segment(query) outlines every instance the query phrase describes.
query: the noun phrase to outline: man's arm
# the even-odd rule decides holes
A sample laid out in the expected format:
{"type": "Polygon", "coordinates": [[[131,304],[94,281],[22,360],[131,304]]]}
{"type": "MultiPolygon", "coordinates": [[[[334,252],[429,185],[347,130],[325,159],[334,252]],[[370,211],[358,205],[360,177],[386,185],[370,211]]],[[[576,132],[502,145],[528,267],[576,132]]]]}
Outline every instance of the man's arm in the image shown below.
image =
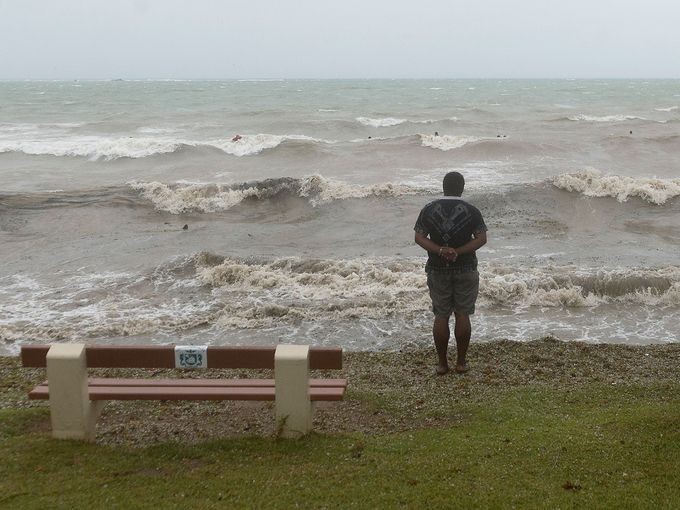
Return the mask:
{"type": "Polygon", "coordinates": [[[473,253],[486,244],[487,240],[487,233],[484,231],[480,232],[473,233],[473,239],[464,245],[459,247],[455,250],[458,255],[469,253],[473,253]]]}
{"type": "Polygon", "coordinates": [[[456,258],[458,250],[448,247],[442,247],[440,246],[424,235],[416,231],[415,236],[415,242],[420,246],[427,251],[435,254],[447,260],[452,261],[456,258]]]}

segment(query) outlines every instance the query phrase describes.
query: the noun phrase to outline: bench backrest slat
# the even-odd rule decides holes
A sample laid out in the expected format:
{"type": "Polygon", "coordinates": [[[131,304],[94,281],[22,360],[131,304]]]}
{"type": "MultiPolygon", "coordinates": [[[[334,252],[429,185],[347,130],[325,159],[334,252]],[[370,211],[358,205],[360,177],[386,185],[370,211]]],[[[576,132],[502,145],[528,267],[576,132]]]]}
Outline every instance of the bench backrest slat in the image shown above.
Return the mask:
{"type": "MultiPolygon", "coordinates": [[[[131,345],[93,345],[86,347],[87,366],[91,368],[175,368],[174,345],[153,345],[149,346],[131,345]]],[[[208,346],[208,368],[244,368],[273,369],[276,346],[256,346],[252,347],[236,346],[208,346]]],[[[310,369],[342,369],[342,349],[334,347],[312,347],[310,349],[310,369]]],[[[23,367],[46,367],[46,355],[51,345],[24,345],[21,349],[21,359],[23,367]]]]}

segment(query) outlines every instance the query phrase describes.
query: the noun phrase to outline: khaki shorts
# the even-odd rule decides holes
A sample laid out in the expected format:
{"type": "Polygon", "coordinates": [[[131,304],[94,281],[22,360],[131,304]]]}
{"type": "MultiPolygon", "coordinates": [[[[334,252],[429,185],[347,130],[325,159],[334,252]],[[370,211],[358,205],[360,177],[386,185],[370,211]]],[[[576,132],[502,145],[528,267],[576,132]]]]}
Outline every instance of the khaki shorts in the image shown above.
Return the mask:
{"type": "Polygon", "coordinates": [[[465,315],[470,315],[475,313],[475,305],[478,294],[479,286],[479,273],[476,271],[462,272],[433,271],[428,273],[427,281],[431,299],[433,313],[437,316],[443,316],[448,317],[454,312],[465,315]]]}

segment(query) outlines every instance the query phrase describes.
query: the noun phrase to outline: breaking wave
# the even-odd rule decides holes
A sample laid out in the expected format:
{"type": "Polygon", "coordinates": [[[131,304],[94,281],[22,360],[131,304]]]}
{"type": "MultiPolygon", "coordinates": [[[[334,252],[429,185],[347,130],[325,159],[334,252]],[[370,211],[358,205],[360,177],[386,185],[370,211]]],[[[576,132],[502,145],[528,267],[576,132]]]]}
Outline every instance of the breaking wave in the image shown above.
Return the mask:
{"type": "Polygon", "coordinates": [[[108,137],[88,136],[54,139],[32,140],[0,140],[0,153],[19,152],[29,155],[48,155],[62,157],[82,157],[94,160],[112,160],[122,158],[143,158],[156,155],[172,153],[187,147],[204,147],[213,148],[238,157],[258,154],[265,150],[274,148],[287,141],[296,141],[318,143],[332,143],[331,141],[313,138],[303,135],[285,135],[257,134],[255,135],[243,135],[236,141],[230,139],[222,140],[218,139],[202,141],[170,138],[140,137],[108,137]]]}
{"type": "Polygon", "coordinates": [[[632,197],[638,197],[652,204],[661,205],[673,198],[680,195],[680,178],[672,179],[661,179],[640,177],[636,178],[614,175],[603,175],[600,171],[593,169],[588,169],[581,172],[557,175],[552,180],[552,184],[561,189],[572,192],[578,192],[590,197],[613,197],[622,203],[632,197]]]}
{"type": "Polygon", "coordinates": [[[451,150],[462,147],[468,144],[480,141],[482,138],[470,136],[461,136],[443,135],[439,136],[429,135],[421,135],[421,144],[426,147],[434,148],[445,151],[451,150]]]}
{"type": "Polygon", "coordinates": [[[259,134],[255,135],[244,135],[238,140],[216,141],[200,145],[211,146],[217,148],[228,154],[239,156],[245,156],[257,154],[267,149],[271,149],[276,147],[287,141],[298,141],[316,143],[333,143],[333,141],[320,139],[302,135],[280,135],[259,134]]]}
{"type": "Polygon", "coordinates": [[[53,140],[27,141],[6,141],[0,142],[0,153],[19,152],[29,155],[48,155],[62,157],[85,157],[93,160],[102,159],[110,160],[120,158],[142,158],[155,155],[175,152],[183,146],[182,142],[178,141],[141,137],[107,138],[91,136],[77,138],[53,140]]]}
{"type": "MultiPolygon", "coordinates": [[[[208,253],[200,253],[194,259],[196,280],[212,289],[211,295],[222,297],[223,308],[218,319],[218,326],[232,328],[268,327],[276,323],[324,319],[336,320],[377,319],[399,315],[412,318],[428,312],[430,307],[421,259],[399,259],[371,258],[344,260],[286,258],[277,260],[239,259],[227,258],[208,253]]],[[[529,269],[505,266],[484,266],[481,272],[480,307],[503,307],[507,308],[542,307],[579,308],[621,303],[641,306],[676,307],[680,304],[680,271],[676,268],[649,270],[628,269],[580,271],[575,268],[529,269]]]]}
{"type": "Polygon", "coordinates": [[[612,115],[598,116],[582,114],[567,117],[567,119],[573,121],[596,122],[621,122],[631,120],[648,120],[642,117],[630,115],[612,115]]]}
{"type": "Polygon", "coordinates": [[[496,138],[480,137],[461,135],[457,136],[453,135],[419,135],[421,140],[421,145],[425,147],[430,147],[444,151],[448,151],[466,146],[466,145],[488,140],[499,140],[496,138]]]}
{"type": "MultiPolygon", "coordinates": [[[[61,286],[45,285],[24,275],[5,277],[0,294],[14,297],[0,312],[0,339],[10,343],[24,339],[49,340],[101,337],[105,338],[185,331],[198,328],[231,329],[277,327],[283,324],[295,325],[303,321],[344,321],[404,319],[411,322],[429,320],[430,306],[422,257],[401,258],[369,257],[350,259],[307,259],[292,257],[276,259],[226,257],[206,252],[180,257],[160,265],[148,273],[137,274],[123,273],[81,274],[65,278],[61,286]]],[[[659,308],[680,307],[680,267],[653,269],[626,268],[614,269],[581,269],[570,266],[536,268],[483,264],[481,268],[479,308],[519,310],[533,307],[588,308],[617,304],[659,308]]]]}
{"type": "Polygon", "coordinates": [[[386,118],[379,118],[357,117],[356,120],[360,123],[366,126],[375,127],[389,127],[399,125],[407,122],[407,119],[395,118],[390,117],[386,118]]]}
{"type": "Polygon", "coordinates": [[[452,121],[455,122],[459,120],[457,117],[450,117],[443,119],[430,119],[416,120],[388,117],[384,118],[357,117],[356,120],[361,124],[366,126],[378,128],[379,127],[390,127],[406,123],[413,124],[432,124],[442,122],[452,121]]]}
{"type": "MultiPolygon", "coordinates": [[[[321,304],[341,297],[345,302],[381,308],[387,303],[400,304],[394,312],[421,309],[427,301],[409,293],[422,290],[427,286],[423,277],[422,259],[384,259],[376,258],[345,260],[308,260],[289,258],[268,262],[229,259],[204,253],[197,256],[197,276],[203,283],[216,287],[235,287],[252,290],[277,289],[291,299],[311,299],[321,304]]],[[[486,306],[505,306],[592,307],[607,303],[621,302],[657,306],[680,306],[680,268],[674,267],[650,270],[640,269],[584,270],[573,267],[530,268],[496,265],[484,265],[481,270],[480,293],[486,306]]]]}
{"type": "MultiPolygon", "coordinates": [[[[271,261],[239,260],[203,253],[196,256],[196,276],[201,283],[231,295],[236,292],[249,296],[250,305],[230,302],[227,313],[220,318],[221,324],[242,327],[261,326],[268,323],[268,318],[278,320],[312,319],[331,316],[337,319],[358,318],[379,318],[396,314],[411,316],[428,311],[430,306],[421,259],[396,259],[373,258],[345,260],[309,260],[290,258],[271,261]]],[[[571,308],[594,307],[610,303],[623,303],[641,306],[680,306],[680,268],[649,270],[625,269],[585,271],[570,267],[531,269],[506,266],[484,265],[481,271],[480,292],[480,307],[552,307],[571,308]]]]}
{"type": "Polygon", "coordinates": [[[483,278],[480,286],[480,295],[492,303],[501,305],[552,307],[593,307],[610,303],[625,303],[650,306],[680,306],[680,268],[674,267],[647,270],[631,268],[604,270],[585,270],[574,267],[539,268],[523,268],[520,272],[516,267],[506,266],[487,266],[482,273],[483,278]]]}
{"type": "Polygon", "coordinates": [[[403,184],[386,183],[371,185],[355,185],[340,181],[325,178],[319,175],[313,175],[300,178],[284,177],[237,184],[178,183],[174,184],[166,184],[158,182],[130,182],[130,186],[144,197],[152,202],[157,210],[178,214],[192,211],[208,213],[227,210],[247,199],[267,199],[286,194],[308,199],[312,207],[329,201],[355,198],[380,197],[390,197],[428,193],[429,189],[403,184]]]}

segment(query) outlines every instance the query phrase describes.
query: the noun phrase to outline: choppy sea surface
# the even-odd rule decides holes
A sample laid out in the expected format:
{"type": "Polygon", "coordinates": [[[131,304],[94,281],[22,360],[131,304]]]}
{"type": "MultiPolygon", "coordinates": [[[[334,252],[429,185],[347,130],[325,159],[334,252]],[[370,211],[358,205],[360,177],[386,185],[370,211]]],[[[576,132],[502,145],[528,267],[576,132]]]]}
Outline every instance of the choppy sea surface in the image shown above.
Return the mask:
{"type": "Polygon", "coordinates": [[[680,80],[533,80],[421,80],[280,81],[138,81],[0,82],[0,354],[16,353],[23,342],[82,341],[114,343],[263,344],[282,342],[340,345],[356,351],[430,345],[431,312],[424,271],[425,253],[413,243],[413,225],[422,206],[440,195],[441,179],[448,170],[459,170],[468,180],[464,198],[482,210],[489,228],[489,243],[479,252],[481,284],[472,337],[478,341],[505,338],[522,341],[552,334],[562,339],[639,344],[679,341],[680,333],[680,80]]]}

